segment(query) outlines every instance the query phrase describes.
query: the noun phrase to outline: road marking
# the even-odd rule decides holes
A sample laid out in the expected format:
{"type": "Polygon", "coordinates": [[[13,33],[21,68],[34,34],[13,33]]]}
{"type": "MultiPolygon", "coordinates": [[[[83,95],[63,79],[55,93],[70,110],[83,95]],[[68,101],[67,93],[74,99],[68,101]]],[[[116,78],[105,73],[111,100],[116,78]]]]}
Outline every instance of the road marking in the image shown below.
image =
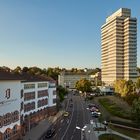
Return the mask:
{"type": "Polygon", "coordinates": [[[57,136],[57,132],[54,136],[55,138],[57,136]]]}
{"type": "Polygon", "coordinates": [[[70,122],[67,127],[65,132],[61,139],[62,140],[63,140],[70,126],[73,116],[74,108],[73,108],[71,117],[70,122]]]}

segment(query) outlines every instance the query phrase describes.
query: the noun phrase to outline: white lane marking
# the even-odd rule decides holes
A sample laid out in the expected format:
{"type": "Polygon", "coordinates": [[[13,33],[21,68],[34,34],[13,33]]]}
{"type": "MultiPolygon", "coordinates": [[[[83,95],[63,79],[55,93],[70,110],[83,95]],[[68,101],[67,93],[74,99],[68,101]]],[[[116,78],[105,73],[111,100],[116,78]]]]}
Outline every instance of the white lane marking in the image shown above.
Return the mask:
{"type": "Polygon", "coordinates": [[[54,136],[55,138],[57,136],[57,132],[54,136]]]}
{"type": "Polygon", "coordinates": [[[73,116],[74,108],[73,108],[71,117],[70,122],[67,127],[65,132],[61,139],[62,140],[63,140],[70,126],[73,116]]]}

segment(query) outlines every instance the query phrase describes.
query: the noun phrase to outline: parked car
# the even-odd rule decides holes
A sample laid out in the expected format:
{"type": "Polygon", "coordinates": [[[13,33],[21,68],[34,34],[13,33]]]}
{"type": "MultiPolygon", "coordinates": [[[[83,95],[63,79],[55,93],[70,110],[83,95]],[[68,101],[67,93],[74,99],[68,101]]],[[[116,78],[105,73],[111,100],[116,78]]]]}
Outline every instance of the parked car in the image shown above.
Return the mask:
{"type": "Polygon", "coordinates": [[[98,118],[101,114],[100,112],[91,112],[92,117],[98,118]]]}
{"type": "Polygon", "coordinates": [[[43,140],[53,137],[55,134],[55,129],[53,128],[49,128],[51,129],[47,130],[46,134],[44,135],[43,140]]]}
{"type": "Polygon", "coordinates": [[[94,112],[99,112],[99,109],[95,107],[93,107],[89,109],[91,110],[89,111],[94,112]]]}
{"type": "Polygon", "coordinates": [[[96,107],[98,110],[98,106],[95,104],[88,104],[89,109],[93,107],[96,107]]]}

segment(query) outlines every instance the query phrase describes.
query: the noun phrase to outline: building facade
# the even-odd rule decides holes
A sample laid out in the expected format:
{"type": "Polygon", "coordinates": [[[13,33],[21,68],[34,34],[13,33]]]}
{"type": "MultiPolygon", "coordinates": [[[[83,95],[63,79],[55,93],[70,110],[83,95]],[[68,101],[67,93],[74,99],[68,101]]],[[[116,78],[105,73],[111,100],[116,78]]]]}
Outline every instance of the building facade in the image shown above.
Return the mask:
{"type": "Polygon", "coordinates": [[[60,85],[66,88],[66,87],[72,89],[76,88],[75,87],[76,82],[80,80],[81,79],[85,79],[90,80],[90,76],[86,73],[74,73],[66,72],[62,72],[58,77],[58,85],[60,85]]]}
{"type": "Polygon", "coordinates": [[[101,27],[101,46],[102,53],[101,51],[102,59],[101,57],[102,65],[102,81],[106,83],[107,84],[111,84],[116,80],[120,79],[131,80],[135,81],[137,76],[136,68],[137,66],[137,19],[132,17],[131,16],[131,10],[126,8],[121,8],[106,19],[106,23],[101,27]]]}
{"type": "Polygon", "coordinates": [[[20,93],[21,85],[19,80],[3,80],[5,81],[0,81],[0,140],[6,140],[10,139],[10,138],[14,140],[15,139],[19,138],[21,134],[20,132],[21,128],[20,121],[20,93]]]}
{"type": "Polygon", "coordinates": [[[15,76],[8,73],[3,72],[1,73],[0,71],[0,140],[17,140],[22,138],[22,136],[26,134],[26,132],[30,131],[31,128],[38,124],[39,121],[46,118],[47,117],[56,113],[56,84],[55,82],[50,80],[37,78],[27,79],[24,77],[15,77],[15,76]]]}

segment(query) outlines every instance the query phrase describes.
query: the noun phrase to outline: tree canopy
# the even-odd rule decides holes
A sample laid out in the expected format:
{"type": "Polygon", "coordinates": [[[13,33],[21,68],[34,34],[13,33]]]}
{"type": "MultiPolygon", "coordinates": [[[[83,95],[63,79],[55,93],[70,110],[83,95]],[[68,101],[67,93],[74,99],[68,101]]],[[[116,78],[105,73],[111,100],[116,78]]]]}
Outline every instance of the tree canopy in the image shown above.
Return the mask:
{"type": "Polygon", "coordinates": [[[64,99],[64,97],[68,92],[66,89],[61,86],[58,86],[57,89],[58,96],[60,100],[61,103],[64,99]]]}
{"type": "Polygon", "coordinates": [[[134,84],[131,80],[125,81],[127,80],[122,79],[120,80],[116,80],[114,83],[115,92],[119,94],[121,97],[125,97],[127,95],[131,93],[133,93],[135,85],[134,84]]]}
{"type": "Polygon", "coordinates": [[[91,82],[85,79],[80,79],[82,80],[77,81],[75,87],[77,90],[84,92],[88,92],[92,91],[91,86],[91,82]]]}

